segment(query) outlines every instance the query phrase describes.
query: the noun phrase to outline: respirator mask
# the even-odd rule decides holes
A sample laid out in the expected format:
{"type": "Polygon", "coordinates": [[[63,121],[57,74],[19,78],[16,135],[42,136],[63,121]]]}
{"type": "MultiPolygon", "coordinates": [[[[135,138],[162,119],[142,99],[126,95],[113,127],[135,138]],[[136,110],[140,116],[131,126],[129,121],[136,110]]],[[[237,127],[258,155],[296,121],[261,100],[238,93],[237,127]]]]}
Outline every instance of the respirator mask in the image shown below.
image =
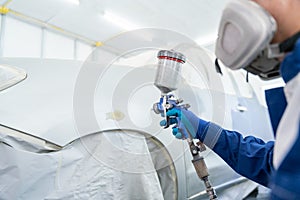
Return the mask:
{"type": "Polygon", "coordinates": [[[218,61],[220,61],[227,67],[233,70],[241,69],[242,68],[251,73],[257,75],[262,79],[267,80],[275,78],[280,76],[280,62],[278,58],[283,56],[285,52],[291,51],[297,39],[300,35],[299,33],[279,44],[270,44],[271,40],[272,40],[277,29],[276,21],[267,11],[255,2],[248,0],[237,0],[228,3],[223,12],[219,27],[215,51],[217,59],[216,60],[216,66],[219,71],[220,69],[218,61]]]}

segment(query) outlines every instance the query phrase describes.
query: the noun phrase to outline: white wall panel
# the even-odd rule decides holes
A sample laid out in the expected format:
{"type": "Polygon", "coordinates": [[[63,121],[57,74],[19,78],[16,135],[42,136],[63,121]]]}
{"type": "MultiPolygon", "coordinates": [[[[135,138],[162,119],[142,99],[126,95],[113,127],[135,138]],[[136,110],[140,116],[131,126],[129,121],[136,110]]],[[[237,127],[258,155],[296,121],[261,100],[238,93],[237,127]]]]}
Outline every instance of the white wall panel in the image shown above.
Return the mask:
{"type": "Polygon", "coordinates": [[[88,57],[92,51],[93,49],[93,47],[89,45],[82,42],[77,41],[76,50],[77,60],[81,60],[83,61],[88,58],[88,57]]]}
{"type": "Polygon", "coordinates": [[[41,49],[41,28],[32,25],[13,18],[8,16],[6,16],[5,25],[5,31],[3,41],[3,56],[6,57],[40,57],[41,49]]]}
{"type": "Polygon", "coordinates": [[[44,48],[43,53],[44,53],[43,57],[46,58],[66,59],[74,59],[74,39],[69,38],[53,32],[46,30],[44,33],[44,48]]]}
{"type": "Polygon", "coordinates": [[[0,15],[0,31],[2,31],[2,15],[0,15]]]}
{"type": "Polygon", "coordinates": [[[4,34],[4,30],[2,26],[2,22],[4,18],[3,19],[3,15],[0,15],[0,57],[2,57],[3,51],[3,45],[4,37],[3,39],[4,34]]]}

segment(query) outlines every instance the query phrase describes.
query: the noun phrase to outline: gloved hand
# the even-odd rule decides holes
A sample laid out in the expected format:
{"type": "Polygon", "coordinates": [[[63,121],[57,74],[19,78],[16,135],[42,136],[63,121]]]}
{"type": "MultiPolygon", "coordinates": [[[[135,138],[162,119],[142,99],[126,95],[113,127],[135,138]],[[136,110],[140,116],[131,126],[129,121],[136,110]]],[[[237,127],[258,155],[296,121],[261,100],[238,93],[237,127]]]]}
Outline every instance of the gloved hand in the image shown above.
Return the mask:
{"type": "MultiPolygon", "coordinates": [[[[193,137],[190,139],[194,139],[194,138],[198,139],[202,135],[209,123],[210,122],[208,122],[197,117],[194,113],[190,111],[185,108],[179,107],[175,107],[167,111],[166,115],[170,117],[170,124],[174,124],[176,125],[172,127],[172,132],[175,137],[179,139],[185,139],[189,137],[193,137]]],[[[161,127],[166,125],[166,120],[162,120],[160,123],[161,127]]]]}

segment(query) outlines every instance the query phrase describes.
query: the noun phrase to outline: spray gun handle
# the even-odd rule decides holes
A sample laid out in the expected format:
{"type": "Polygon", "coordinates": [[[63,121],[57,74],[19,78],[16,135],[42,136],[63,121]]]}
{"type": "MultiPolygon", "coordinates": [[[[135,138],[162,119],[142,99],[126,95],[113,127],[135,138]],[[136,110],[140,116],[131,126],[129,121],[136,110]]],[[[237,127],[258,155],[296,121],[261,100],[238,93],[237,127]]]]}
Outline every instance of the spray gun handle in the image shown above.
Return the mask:
{"type": "Polygon", "coordinates": [[[154,104],[153,107],[154,112],[157,114],[161,114],[161,116],[165,118],[166,123],[164,127],[164,128],[168,128],[170,125],[170,118],[171,117],[167,116],[167,111],[172,108],[173,108],[174,100],[171,100],[172,102],[173,103],[169,102],[169,99],[173,97],[175,97],[171,94],[169,95],[162,95],[159,102],[154,104]]]}
{"type": "Polygon", "coordinates": [[[156,114],[161,114],[161,116],[165,118],[165,121],[164,128],[168,128],[171,124],[171,120],[174,119],[176,119],[177,124],[176,126],[180,131],[182,135],[183,138],[181,139],[188,139],[192,140],[194,138],[193,137],[186,128],[184,124],[182,123],[180,118],[178,117],[171,117],[167,115],[168,110],[172,109],[174,107],[180,107],[186,109],[187,109],[191,106],[188,104],[182,104],[183,100],[184,99],[176,99],[175,100],[174,95],[170,94],[166,95],[162,95],[159,101],[159,102],[153,104],[153,109],[156,114]]]}

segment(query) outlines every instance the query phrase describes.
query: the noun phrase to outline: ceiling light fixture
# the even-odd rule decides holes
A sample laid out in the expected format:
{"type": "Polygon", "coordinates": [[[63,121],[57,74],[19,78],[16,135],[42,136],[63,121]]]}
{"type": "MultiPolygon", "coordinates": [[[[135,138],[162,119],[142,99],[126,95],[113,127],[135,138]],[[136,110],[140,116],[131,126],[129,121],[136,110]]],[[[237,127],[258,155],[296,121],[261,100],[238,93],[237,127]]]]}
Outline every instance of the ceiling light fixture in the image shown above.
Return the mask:
{"type": "Polygon", "coordinates": [[[80,0],[66,0],[69,2],[75,5],[79,5],[80,4],[80,0]]]}
{"type": "Polygon", "coordinates": [[[120,27],[126,30],[130,30],[138,28],[136,27],[138,26],[134,24],[119,16],[109,11],[105,11],[103,17],[107,20],[120,27]]]}

